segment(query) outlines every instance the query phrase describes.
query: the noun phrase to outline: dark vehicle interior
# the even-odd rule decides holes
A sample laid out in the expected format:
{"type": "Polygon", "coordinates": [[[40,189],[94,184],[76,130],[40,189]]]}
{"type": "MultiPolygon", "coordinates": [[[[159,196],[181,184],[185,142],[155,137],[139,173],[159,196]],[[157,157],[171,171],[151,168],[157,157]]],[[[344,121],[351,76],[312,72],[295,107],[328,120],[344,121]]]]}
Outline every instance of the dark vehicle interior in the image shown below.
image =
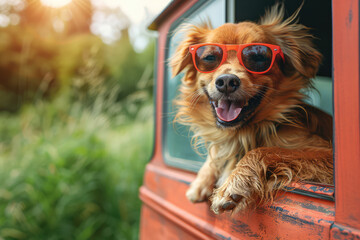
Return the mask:
{"type": "MultiPolygon", "coordinates": [[[[323,0],[318,0],[316,1],[304,1],[304,4],[299,13],[298,19],[300,23],[310,28],[310,33],[315,37],[313,41],[317,47],[323,55],[322,63],[317,75],[331,77],[332,73],[331,67],[332,63],[332,28],[331,1],[323,0]]],[[[273,0],[253,0],[251,1],[235,1],[235,22],[246,21],[258,21],[260,16],[264,16],[264,9],[268,9],[279,1],[273,0]]],[[[283,1],[286,9],[285,16],[288,17],[292,15],[301,5],[302,1],[283,1]]]]}

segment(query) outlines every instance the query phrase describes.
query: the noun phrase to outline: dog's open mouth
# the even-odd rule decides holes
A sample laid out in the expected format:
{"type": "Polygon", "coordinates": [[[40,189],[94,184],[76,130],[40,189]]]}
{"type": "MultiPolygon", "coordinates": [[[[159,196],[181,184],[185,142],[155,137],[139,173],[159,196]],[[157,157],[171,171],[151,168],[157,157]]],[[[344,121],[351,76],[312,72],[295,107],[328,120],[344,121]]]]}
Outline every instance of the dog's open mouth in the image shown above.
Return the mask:
{"type": "Polygon", "coordinates": [[[221,120],[225,122],[229,122],[233,121],[238,118],[241,113],[241,112],[244,107],[244,102],[237,102],[229,100],[223,99],[218,100],[220,101],[213,101],[211,102],[215,110],[217,117],[221,120]]]}
{"type": "Polygon", "coordinates": [[[250,118],[254,113],[256,109],[259,105],[266,91],[265,87],[259,91],[256,95],[247,101],[241,101],[226,99],[223,98],[219,100],[214,100],[209,97],[210,101],[217,119],[218,124],[225,127],[231,127],[237,125],[242,122],[244,122],[250,118]]]}

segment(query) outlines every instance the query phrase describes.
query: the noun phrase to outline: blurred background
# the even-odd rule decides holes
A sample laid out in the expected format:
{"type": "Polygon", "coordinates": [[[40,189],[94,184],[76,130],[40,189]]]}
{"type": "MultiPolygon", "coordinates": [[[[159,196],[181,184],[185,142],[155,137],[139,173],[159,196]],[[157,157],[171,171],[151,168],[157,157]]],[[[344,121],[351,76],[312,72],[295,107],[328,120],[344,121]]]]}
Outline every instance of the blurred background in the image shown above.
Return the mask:
{"type": "Polygon", "coordinates": [[[157,14],[168,4],[169,0],[0,0],[0,219],[0,239],[138,239],[140,204],[138,189],[141,184],[145,165],[151,156],[153,140],[153,102],[152,98],[155,34],[146,31],[146,27],[157,14]]]}

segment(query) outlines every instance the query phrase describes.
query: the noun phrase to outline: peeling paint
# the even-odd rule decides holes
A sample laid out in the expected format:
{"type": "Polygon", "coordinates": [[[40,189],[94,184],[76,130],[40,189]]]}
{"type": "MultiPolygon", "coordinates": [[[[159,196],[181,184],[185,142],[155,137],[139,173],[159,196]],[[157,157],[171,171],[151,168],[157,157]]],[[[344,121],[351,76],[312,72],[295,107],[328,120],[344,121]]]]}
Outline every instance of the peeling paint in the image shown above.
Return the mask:
{"type": "Polygon", "coordinates": [[[277,212],[286,213],[286,214],[290,212],[289,211],[282,208],[283,207],[274,206],[270,206],[270,208],[271,208],[277,211],[277,212]]]}
{"type": "Polygon", "coordinates": [[[348,13],[348,15],[346,19],[346,25],[349,29],[350,28],[352,23],[353,15],[352,9],[350,9],[348,13]]]}
{"type": "Polygon", "coordinates": [[[326,214],[331,216],[335,216],[335,212],[332,210],[327,209],[322,206],[316,205],[309,203],[299,202],[299,206],[300,205],[305,208],[311,210],[312,210],[326,214]]]}
{"type": "Polygon", "coordinates": [[[293,200],[289,198],[285,198],[284,200],[286,203],[295,204],[300,206],[303,208],[316,211],[322,213],[326,214],[329,216],[335,216],[335,211],[332,209],[334,208],[326,208],[320,205],[315,205],[311,202],[307,202],[293,201],[293,200]]]}
{"type": "Polygon", "coordinates": [[[284,208],[271,206],[269,207],[275,210],[280,213],[281,213],[280,217],[283,221],[288,222],[294,225],[301,225],[299,226],[306,225],[314,225],[314,222],[305,220],[297,217],[295,216],[290,215],[288,210],[282,209],[284,208]]]}
{"type": "Polygon", "coordinates": [[[353,231],[351,228],[338,225],[339,224],[334,224],[331,229],[331,234],[333,239],[337,239],[344,240],[342,239],[356,240],[360,240],[360,232],[356,230],[353,231]]]}
{"type": "Polygon", "coordinates": [[[334,201],[334,189],[333,187],[329,187],[311,184],[302,183],[300,184],[294,184],[294,187],[285,187],[286,190],[290,192],[296,193],[301,195],[310,196],[312,197],[334,201]]]}
{"type": "Polygon", "coordinates": [[[333,188],[318,186],[312,185],[314,186],[309,187],[309,191],[310,190],[314,192],[325,193],[329,193],[333,194],[334,193],[334,189],[333,188]]]}
{"type": "Polygon", "coordinates": [[[236,225],[235,223],[232,227],[234,231],[242,233],[248,236],[249,237],[256,238],[260,238],[260,236],[252,231],[250,227],[246,224],[240,221],[236,221],[236,225]]]}
{"type": "Polygon", "coordinates": [[[285,215],[285,214],[281,216],[282,220],[283,220],[292,224],[301,226],[304,225],[314,225],[314,222],[312,222],[299,218],[295,216],[285,215]]]}

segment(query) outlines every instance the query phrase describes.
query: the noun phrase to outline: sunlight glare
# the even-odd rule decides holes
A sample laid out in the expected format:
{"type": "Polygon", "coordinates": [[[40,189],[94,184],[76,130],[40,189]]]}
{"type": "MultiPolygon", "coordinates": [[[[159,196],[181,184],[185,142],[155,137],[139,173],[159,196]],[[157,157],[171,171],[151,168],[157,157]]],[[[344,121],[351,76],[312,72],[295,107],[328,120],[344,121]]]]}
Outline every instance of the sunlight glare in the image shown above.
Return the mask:
{"type": "Polygon", "coordinates": [[[41,0],[42,4],[49,7],[58,8],[62,7],[70,3],[73,0],[41,0]]]}

